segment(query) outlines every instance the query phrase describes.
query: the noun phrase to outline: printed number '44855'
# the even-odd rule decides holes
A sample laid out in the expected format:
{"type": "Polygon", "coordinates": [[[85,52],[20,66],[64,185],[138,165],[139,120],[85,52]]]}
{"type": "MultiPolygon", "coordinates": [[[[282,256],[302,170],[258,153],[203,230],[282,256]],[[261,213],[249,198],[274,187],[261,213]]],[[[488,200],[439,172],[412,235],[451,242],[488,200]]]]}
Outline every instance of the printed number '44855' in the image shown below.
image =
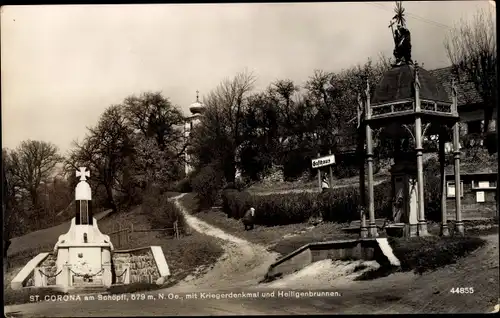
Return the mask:
{"type": "Polygon", "coordinates": [[[474,292],[474,291],[473,287],[453,287],[455,288],[451,288],[450,292],[456,294],[473,294],[474,292]]]}

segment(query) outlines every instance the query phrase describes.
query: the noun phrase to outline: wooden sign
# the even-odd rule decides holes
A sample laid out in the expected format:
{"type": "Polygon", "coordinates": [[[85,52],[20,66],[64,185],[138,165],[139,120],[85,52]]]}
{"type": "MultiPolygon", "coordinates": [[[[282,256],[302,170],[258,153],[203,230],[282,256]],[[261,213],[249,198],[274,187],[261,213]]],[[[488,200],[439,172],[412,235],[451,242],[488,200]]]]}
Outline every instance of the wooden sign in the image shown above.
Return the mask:
{"type": "Polygon", "coordinates": [[[320,157],[312,160],[312,167],[314,168],[318,168],[335,164],[335,155],[327,155],[329,156],[320,157]]]}

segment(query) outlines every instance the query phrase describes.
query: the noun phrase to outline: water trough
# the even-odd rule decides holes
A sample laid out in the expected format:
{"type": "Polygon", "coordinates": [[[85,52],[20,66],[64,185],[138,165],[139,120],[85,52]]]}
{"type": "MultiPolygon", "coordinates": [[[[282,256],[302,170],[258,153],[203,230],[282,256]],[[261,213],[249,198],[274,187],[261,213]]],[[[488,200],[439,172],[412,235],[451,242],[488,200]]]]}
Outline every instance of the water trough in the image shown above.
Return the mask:
{"type": "Polygon", "coordinates": [[[387,238],[368,238],[362,239],[341,240],[321,242],[310,243],[303,246],[291,253],[279,259],[270,266],[266,275],[266,279],[270,279],[274,277],[287,275],[302,269],[310,264],[318,261],[327,259],[338,260],[355,260],[376,261],[382,267],[399,267],[400,263],[396,256],[394,255],[387,238]]]}

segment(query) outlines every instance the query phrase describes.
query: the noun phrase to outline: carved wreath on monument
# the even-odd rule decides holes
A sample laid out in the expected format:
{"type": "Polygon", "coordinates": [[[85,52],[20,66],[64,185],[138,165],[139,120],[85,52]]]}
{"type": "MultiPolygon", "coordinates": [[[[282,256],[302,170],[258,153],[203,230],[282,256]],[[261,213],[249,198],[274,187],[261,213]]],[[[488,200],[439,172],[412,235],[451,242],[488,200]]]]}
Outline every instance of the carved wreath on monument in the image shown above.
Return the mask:
{"type": "Polygon", "coordinates": [[[90,265],[85,259],[81,258],[81,254],[80,253],[78,261],[72,266],[72,271],[74,275],[79,277],[83,277],[84,281],[89,281],[93,277],[99,274],[102,270],[103,269],[98,269],[93,272],[91,267],[90,265]]]}

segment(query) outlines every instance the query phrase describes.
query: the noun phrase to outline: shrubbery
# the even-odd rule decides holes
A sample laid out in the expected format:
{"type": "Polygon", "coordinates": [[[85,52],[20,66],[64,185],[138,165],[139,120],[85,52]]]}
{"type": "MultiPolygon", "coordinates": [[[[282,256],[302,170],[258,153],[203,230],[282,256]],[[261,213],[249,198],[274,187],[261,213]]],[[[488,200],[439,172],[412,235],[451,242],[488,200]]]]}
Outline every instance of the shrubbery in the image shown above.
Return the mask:
{"type": "Polygon", "coordinates": [[[157,189],[151,187],[146,190],[143,199],[142,209],[144,214],[148,217],[150,223],[154,225],[155,228],[173,228],[174,221],[178,221],[178,225],[180,233],[185,233],[187,226],[182,212],[174,202],[168,200],[168,196],[157,189]]]}
{"type": "Polygon", "coordinates": [[[179,181],[175,184],[174,189],[177,192],[184,193],[188,193],[193,191],[191,184],[191,179],[188,177],[185,178],[179,181]]]}
{"type": "Polygon", "coordinates": [[[389,238],[389,242],[395,255],[401,261],[401,269],[404,271],[413,271],[420,274],[454,263],[460,258],[467,255],[483,245],[487,242],[478,237],[437,237],[418,237],[406,239],[393,238],[389,238]]]}
{"type": "Polygon", "coordinates": [[[196,174],[192,180],[191,185],[194,191],[197,195],[199,203],[199,210],[207,209],[212,207],[217,200],[219,192],[223,185],[223,180],[222,176],[215,167],[209,165],[204,167],[196,174]]]}
{"type": "MultiPolygon", "coordinates": [[[[342,222],[354,220],[359,218],[358,206],[360,202],[359,189],[356,187],[343,187],[345,188],[332,189],[327,192],[319,194],[311,193],[301,193],[275,194],[260,196],[252,195],[247,192],[242,192],[235,190],[225,190],[222,196],[223,206],[223,211],[230,217],[237,219],[241,218],[249,207],[254,207],[256,210],[256,224],[271,226],[282,225],[305,222],[312,216],[321,215],[325,221],[342,222]]],[[[391,186],[390,182],[384,182],[374,187],[375,197],[375,213],[377,218],[385,217],[390,214],[392,207],[391,186]]]]}

